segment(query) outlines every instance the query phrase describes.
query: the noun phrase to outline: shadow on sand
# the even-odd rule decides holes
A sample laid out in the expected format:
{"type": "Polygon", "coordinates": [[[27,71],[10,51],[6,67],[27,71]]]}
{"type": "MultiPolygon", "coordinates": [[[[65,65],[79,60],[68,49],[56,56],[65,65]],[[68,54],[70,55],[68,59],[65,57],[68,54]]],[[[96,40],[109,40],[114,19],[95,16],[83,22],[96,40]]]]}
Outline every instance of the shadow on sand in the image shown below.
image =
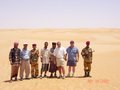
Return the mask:
{"type": "MultiPolygon", "coordinates": [[[[26,80],[37,79],[41,79],[39,77],[37,78],[32,78],[20,80],[19,78],[17,81],[15,80],[10,81],[12,80],[10,80],[2,81],[6,83],[16,82],[26,80]]],[[[80,76],[68,77],[66,75],[66,78],[91,78],[91,76],[89,77],[80,76]]],[[[52,77],[54,78],[46,77],[48,79],[60,79],[57,77],[52,77]]],[[[44,79],[43,77],[42,79],[44,79]]]]}

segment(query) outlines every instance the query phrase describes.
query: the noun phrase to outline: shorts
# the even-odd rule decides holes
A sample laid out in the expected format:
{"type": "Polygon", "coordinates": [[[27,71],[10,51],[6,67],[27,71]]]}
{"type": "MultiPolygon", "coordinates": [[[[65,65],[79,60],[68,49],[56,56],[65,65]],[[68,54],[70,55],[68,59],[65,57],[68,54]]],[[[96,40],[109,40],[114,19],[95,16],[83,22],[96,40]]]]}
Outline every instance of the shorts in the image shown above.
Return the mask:
{"type": "Polygon", "coordinates": [[[57,67],[64,66],[65,66],[65,60],[63,59],[59,59],[57,58],[56,62],[57,60],[57,67]]]}
{"type": "Polygon", "coordinates": [[[49,64],[42,64],[41,71],[48,71],[49,67],[49,64]]]}
{"type": "Polygon", "coordinates": [[[68,66],[76,66],[76,62],[77,63],[74,59],[74,61],[72,60],[68,60],[67,65],[68,66]]]}

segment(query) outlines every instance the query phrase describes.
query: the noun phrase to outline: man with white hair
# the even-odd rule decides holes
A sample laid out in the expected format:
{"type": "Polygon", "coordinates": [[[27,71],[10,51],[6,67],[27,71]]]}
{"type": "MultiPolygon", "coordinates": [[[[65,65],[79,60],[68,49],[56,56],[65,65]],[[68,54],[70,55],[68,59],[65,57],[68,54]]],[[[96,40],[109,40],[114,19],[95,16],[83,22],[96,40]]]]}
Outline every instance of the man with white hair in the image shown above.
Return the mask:
{"type": "Polygon", "coordinates": [[[26,78],[24,79],[29,79],[30,69],[30,51],[27,49],[28,45],[29,44],[25,43],[23,44],[23,48],[21,52],[21,56],[22,60],[21,61],[20,74],[20,80],[23,80],[23,74],[25,70],[26,78]]]}
{"type": "Polygon", "coordinates": [[[59,71],[60,76],[58,77],[61,78],[65,79],[65,67],[66,53],[66,49],[65,48],[61,46],[61,42],[57,42],[57,47],[54,52],[54,56],[56,57],[57,66],[59,71]],[[63,77],[62,75],[63,73],[63,77]]]}

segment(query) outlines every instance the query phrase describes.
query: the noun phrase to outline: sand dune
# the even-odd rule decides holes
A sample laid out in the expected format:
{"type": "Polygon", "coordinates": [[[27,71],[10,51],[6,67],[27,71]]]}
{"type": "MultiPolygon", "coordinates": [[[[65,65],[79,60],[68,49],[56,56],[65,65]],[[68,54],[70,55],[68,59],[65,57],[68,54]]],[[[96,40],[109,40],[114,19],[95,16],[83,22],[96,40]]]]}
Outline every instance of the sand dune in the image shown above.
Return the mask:
{"type": "MultiPolygon", "coordinates": [[[[77,90],[120,90],[120,71],[119,73],[120,65],[120,29],[108,29],[104,28],[96,29],[87,29],[84,28],[80,29],[61,29],[63,30],[57,29],[34,29],[26,30],[22,29],[16,30],[18,29],[11,30],[13,29],[5,30],[0,30],[0,65],[0,90],[27,90],[77,90]],[[91,47],[95,50],[94,55],[92,67],[91,78],[84,78],[82,77],[84,73],[83,68],[83,60],[80,56],[80,60],[77,65],[76,70],[75,77],[73,78],[66,78],[65,80],[61,79],[35,79],[20,81],[15,82],[11,83],[7,82],[9,80],[10,74],[10,64],[8,60],[8,55],[10,48],[12,48],[14,40],[20,42],[20,46],[18,47],[22,48],[22,44],[25,42],[29,43],[29,49],[31,49],[31,44],[33,43],[37,43],[39,49],[43,48],[43,43],[46,41],[50,42],[49,43],[49,47],[51,47],[51,42],[54,41],[61,41],[64,47],[68,47],[69,45],[69,41],[71,40],[75,40],[75,43],[81,53],[81,49],[85,46],[85,41],[90,40],[91,42],[91,47]]],[[[41,67],[41,63],[39,63],[39,68],[41,67]]],[[[67,73],[67,66],[66,68],[66,75],[67,73]]]]}

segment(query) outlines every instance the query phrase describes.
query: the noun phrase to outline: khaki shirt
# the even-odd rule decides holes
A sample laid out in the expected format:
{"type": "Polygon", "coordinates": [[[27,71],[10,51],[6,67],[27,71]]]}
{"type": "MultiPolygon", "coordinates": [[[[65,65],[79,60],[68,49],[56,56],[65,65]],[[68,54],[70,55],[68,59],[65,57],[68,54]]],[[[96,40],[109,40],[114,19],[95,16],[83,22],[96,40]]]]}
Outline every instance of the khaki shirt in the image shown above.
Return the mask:
{"type": "Polygon", "coordinates": [[[82,51],[81,54],[85,62],[92,62],[92,49],[90,48],[85,47],[82,51]]]}
{"type": "Polygon", "coordinates": [[[30,60],[33,61],[38,61],[39,57],[39,50],[33,50],[33,48],[30,52],[30,60]]]}

